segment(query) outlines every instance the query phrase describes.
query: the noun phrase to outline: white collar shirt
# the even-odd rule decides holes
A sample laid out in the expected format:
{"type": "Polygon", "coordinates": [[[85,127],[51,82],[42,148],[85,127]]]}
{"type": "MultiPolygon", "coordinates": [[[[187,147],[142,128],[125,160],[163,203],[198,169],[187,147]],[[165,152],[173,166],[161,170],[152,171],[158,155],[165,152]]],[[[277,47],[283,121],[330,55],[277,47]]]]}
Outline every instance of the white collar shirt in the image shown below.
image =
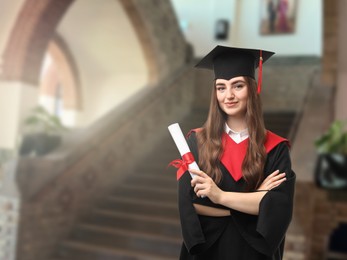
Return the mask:
{"type": "Polygon", "coordinates": [[[240,143],[249,137],[248,129],[247,128],[239,132],[237,132],[233,130],[226,124],[225,125],[225,131],[237,144],[240,143]]]}

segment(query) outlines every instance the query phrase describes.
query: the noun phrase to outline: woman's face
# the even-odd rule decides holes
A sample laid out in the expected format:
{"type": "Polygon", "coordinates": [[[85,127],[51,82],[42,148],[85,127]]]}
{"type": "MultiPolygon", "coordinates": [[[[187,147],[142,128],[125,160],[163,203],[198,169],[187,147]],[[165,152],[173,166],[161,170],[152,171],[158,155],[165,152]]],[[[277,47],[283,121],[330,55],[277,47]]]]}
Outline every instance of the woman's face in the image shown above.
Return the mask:
{"type": "Polygon", "coordinates": [[[220,108],[226,113],[228,117],[236,117],[241,118],[245,116],[247,108],[248,92],[248,87],[244,78],[245,77],[239,76],[241,77],[235,77],[229,80],[221,79],[216,79],[215,85],[217,100],[220,108]]]}

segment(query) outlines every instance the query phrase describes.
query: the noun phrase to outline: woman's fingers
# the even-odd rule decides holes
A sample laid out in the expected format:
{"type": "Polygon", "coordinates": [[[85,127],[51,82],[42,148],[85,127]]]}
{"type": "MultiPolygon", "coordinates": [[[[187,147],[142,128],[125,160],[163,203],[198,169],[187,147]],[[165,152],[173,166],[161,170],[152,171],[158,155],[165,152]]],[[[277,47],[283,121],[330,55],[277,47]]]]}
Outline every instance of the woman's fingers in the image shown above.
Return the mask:
{"type": "Polygon", "coordinates": [[[205,172],[197,170],[192,170],[191,173],[196,175],[192,178],[191,182],[191,186],[194,187],[194,191],[198,197],[203,197],[211,195],[211,191],[214,190],[215,184],[211,177],[206,174],[205,172]]]}
{"type": "Polygon", "coordinates": [[[263,182],[258,189],[261,190],[270,190],[278,186],[284,181],[286,180],[285,176],[287,175],[284,173],[279,173],[279,170],[276,170],[267,177],[263,182]]]}
{"type": "Polygon", "coordinates": [[[279,180],[285,178],[286,174],[285,173],[282,173],[278,174],[278,175],[271,178],[270,181],[270,182],[274,182],[279,180]]]}
{"type": "Polygon", "coordinates": [[[205,189],[206,189],[206,186],[203,184],[196,184],[194,188],[194,192],[198,195],[199,190],[200,192],[205,189]]]}
{"type": "Polygon", "coordinates": [[[272,183],[272,188],[274,188],[280,185],[280,184],[286,180],[286,178],[282,178],[282,179],[276,181],[272,183]]]}
{"type": "Polygon", "coordinates": [[[281,179],[270,184],[268,188],[268,190],[271,190],[275,188],[280,185],[280,184],[286,180],[284,177],[283,179],[281,179]]]}
{"type": "Polygon", "coordinates": [[[269,180],[271,180],[271,178],[272,178],[279,174],[279,172],[281,171],[277,170],[275,171],[266,177],[264,181],[265,182],[269,180]]]}
{"type": "Polygon", "coordinates": [[[193,186],[193,187],[198,183],[203,183],[205,180],[205,178],[197,176],[195,176],[191,181],[191,186],[193,186]]]}
{"type": "Polygon", "coordinates": [[[198,170],[192,170],[194,169],[188,171],[192,172],[191,173],[195,175],[193,179],[192,177],[191,185],[194,187],[197,183],[201,183],[206,181],[209,177],[207,174],[202,171],[198,170]]]}
{"type": "Polygon", "coordinates": [[[267,183],[275,181],[284,177],[285,175],[285,173],[279,173],[279,170],[276,171],[268,176],[263,182],[263,183],[267,183]]]}

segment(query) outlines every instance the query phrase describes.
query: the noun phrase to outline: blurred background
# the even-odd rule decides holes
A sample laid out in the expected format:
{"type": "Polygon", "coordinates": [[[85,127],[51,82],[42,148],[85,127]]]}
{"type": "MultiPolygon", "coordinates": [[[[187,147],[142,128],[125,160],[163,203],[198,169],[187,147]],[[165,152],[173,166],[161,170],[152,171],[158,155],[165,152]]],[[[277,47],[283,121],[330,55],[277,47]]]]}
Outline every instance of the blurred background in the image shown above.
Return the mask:
{"type": "Polygon", "coordinates": [[[347,1],[337,0],[90,0],[1,0],[0,6],[0,259],[40,260],[147,259],[178,259],[181,242],[181,236],[177,209],[175,169],[167,168],[168,163],[180,156],[167,130],[169,124],[179,122],[184,132],[201,126],[206,119],[213,78],[211,71],[193,69],[197,61],[217,45],[270,50],[277,54],[263,66],[263,87],[262,96],[266,127],[291,140],[292,166],[297,175],[297,181],[293,219],[287,234],[284,259],[347,259],[347,135],[344,123],[347,119],[347,52],[346,47],[347,1]]]}

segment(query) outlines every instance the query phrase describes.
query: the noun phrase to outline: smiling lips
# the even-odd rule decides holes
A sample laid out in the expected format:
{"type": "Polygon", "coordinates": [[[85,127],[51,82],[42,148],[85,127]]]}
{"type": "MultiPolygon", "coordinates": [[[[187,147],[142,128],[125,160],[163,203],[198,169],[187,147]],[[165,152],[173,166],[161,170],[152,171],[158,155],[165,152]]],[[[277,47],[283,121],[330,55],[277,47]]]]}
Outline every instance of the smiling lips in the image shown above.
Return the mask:
{"type": "Polygon", "coordinates": [[[224,103],[226,107],[232,107],[236,105],[238,103],[236,102],[227,102],[225,103],[224,103]]]}

